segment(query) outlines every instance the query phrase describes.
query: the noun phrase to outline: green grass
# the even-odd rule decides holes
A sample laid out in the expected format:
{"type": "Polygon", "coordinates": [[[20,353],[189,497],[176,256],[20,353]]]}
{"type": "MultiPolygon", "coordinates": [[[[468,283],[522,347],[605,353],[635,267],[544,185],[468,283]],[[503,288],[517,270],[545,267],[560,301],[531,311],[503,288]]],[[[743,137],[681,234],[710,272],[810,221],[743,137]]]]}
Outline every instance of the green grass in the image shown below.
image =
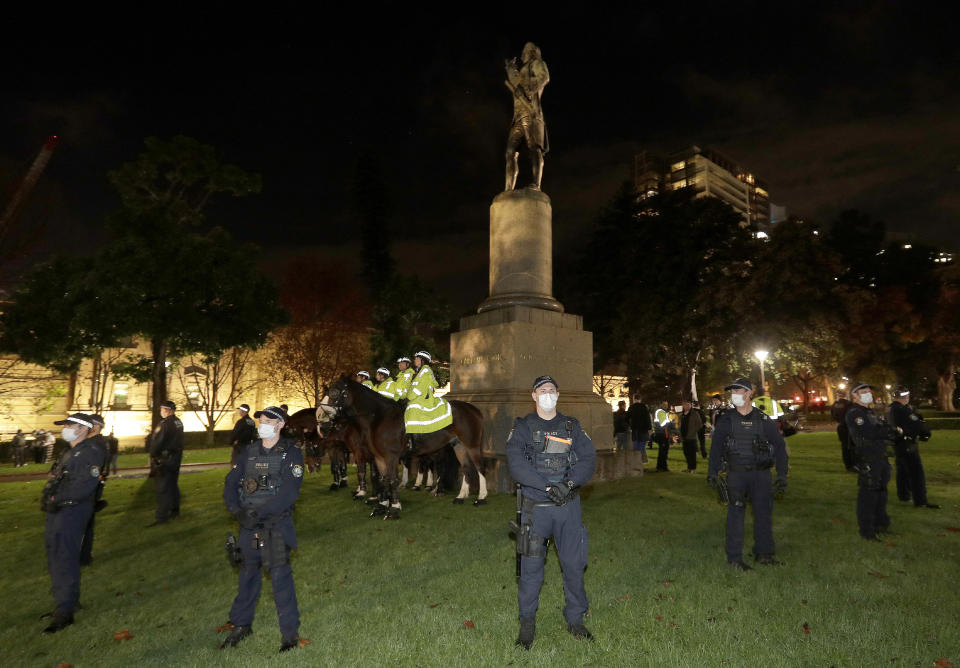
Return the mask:
{"type": "MultiPolygon", "coordinates": [[[[183,457],[183,463],[206,463],[211,462],[218,463],[230,461],[231,448],[222,446],[202,449],[184,450],[183,457]]],[[[0,464],[0,475],[17,475],[45,473],[50,469],[51,464],[35,464],[32,459],[25,467],[14,467],[11,462],[0,464]]],[[[149,465],[149,458],[146,452],[137,452],[121,453],[118,458],[118,468],[145,467],[149,465]]]]}
{"type": "MultiPolygon", "coordinates": [[[[307,477],[295,515],[301,547],[293,562],[307,648],[277,656],[280,638],[269,582],[265,580],[252,636],[234,651],[218,653],[215,627],[226,620],[237,582],[222,552],[223,536],[235,528],[221,505],[222,470],[181,476],[184,518],[164,527],[146,530],[154,509],[151,480],[113,480],[107,492],[110,506],[98,516],[94,564],[83,571],[81,610],[73,627],[47,638],[37,616],[51,607],[43,547],[43,518],[37,507],[40,482],[11,482],[0,488],[0,571],[4,572],[0,633],[4,666],[138,666],[283,665],[328,666],[710,666],[929,666],[941,656],[960,664],[960,534],[946,528],[960,526],[960,433],[938,433],[923,449],[931,500],[943,504],[942,511],[919,509],[891,500],[894,535],[885,543],[867,543],[857,536],[855,513],[856,477],[843,471],[834,434],[800,434],[790,440],[792,459],[789,496],[776,504],[774,528],[781,565],[738,575],[727,568],[723,551],[723,510],[708,491],[703,467],[697,474],[670,473],[589,486],[583,490],[585,523],[590,531],[590,560],[585,582],[593,606],[586,622],[598,641],[584,644],[567,635],[562,619],[562,591],[555,551],[549,555],[534,647],[528,654],[512,647],[517,629],[513,547],[505,528],[514,511],[514,498],[495,494],[485,508],[461,507],[416,492],[403,492],[404,518],[394,523],[371,519],[345,490],[331,494],[328,474],[307,477]],[[117,642],[112,635],[126,628],[134,638],[117,642]]],[[[671,468],[682,468],[679,450],[671,449],[671,468]]]]}

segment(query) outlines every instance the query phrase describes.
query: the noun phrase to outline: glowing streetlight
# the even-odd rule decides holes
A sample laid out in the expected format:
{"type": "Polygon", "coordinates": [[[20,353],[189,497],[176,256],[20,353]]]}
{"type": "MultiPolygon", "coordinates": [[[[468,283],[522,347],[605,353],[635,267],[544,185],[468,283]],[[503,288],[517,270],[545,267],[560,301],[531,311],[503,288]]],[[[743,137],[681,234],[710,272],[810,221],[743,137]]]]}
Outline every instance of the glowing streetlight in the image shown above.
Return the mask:
{"type": "Polygon", "coordinates": [[[769,354],[767,350],[758,350],[754,352],[754,356],[757,358],[760,363],[761,379],[761,388],[765,393],[765,381],[764,366],[764,362],[767,358],[769,354]]]}

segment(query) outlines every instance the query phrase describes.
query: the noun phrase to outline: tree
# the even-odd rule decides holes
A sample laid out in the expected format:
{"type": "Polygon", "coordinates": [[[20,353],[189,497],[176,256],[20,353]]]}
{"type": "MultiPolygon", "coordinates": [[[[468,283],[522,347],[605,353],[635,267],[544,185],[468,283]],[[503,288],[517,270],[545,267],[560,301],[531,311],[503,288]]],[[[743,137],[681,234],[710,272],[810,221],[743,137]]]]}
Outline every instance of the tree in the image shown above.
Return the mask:
{"type": "Polygon", "coordinates": [[[254,350],[247,348],[233,347],[221,354],[214,356],[194,354],[180,358],[175,368],[175,374],[185,399],[186,407],[196,414],[206,429],[206,442],[212,445],[214,441],[214,431],[222,418],[233,411],[240,397],[254,389],[263,381],[252,372],[254,350]]]}
{"type": "Polygon", "coordinates": [[[259,189],[259,178],[244,173],[237,167],[217,163],[212,149],[182,136],[168,142],[149,138],[145,154],[109,176],[120,194],[123,207],[110,221],[112,239],[92,258],[83,258],[76,252],[56,258],[31,273],[16,292],[14,305],[0,317],[0,348],[63,372],[74,372],[82,360],[131,336],[150,340],[151,355],[132,356],[114,366],[115,372],[152,384],[153,421],[159,421],[159,405],[167,396],[167,359],[196,353],[211,358],[235,346],[262,346],[270,330],[285,320],[273,284],[250,266],[255,247],[235,243],[223,228],[201,229],[211,196],[218,193],[245,194],[259,189]]]}
{"type": "Polygon", "coordinates": [[[639,387],[649,378],[655,387],[672,387],[683,393],[682,386],[688,386],[693,372],[710,359],[716,346],[731,337],[744,310],[750,308],[750,301],[736,298],[749,277],[755,244],[749,226],[726,204],[714,198],[697,198],[692,187],[640,199],[630,183],[623,185],[606,208],[602,209],[563,299],[584,314],[587,327],[595,334],[595,369],[617,362],[625,363],[631,388],[639,387]]]}
{"type": "Polygon", "coordinates": [[[367,359],[369,352],[369,311],[363,290],[342,263],[325,263],[314,257],[302,257],[289,264],[281,284],[281,300],[291,315],[291,323],[272,333],[270,347],[278,372],[276,383],[281,391],[294,393],[312,407],[321,403],[326,387],[344,372],[354,373],[367,359]]]}

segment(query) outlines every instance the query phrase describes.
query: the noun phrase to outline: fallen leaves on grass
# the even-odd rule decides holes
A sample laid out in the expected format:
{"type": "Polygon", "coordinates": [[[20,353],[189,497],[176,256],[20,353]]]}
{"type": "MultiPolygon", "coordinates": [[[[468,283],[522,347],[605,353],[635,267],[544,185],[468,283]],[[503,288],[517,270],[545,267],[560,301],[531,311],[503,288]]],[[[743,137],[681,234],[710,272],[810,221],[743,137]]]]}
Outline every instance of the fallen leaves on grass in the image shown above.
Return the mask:
{"type": "Polygon", "coordinates": [[[835,517],[833,519],[832,517],[832,522],[837,523],[843,523],[843,521],[841,518],[835,517]]]}
{"type": "Polygon", "coordinates": [[[631,593],[630,595],[629,593],[616,599],[620,602],[623,602],[631,598],[631,593]]]}
{"type": "Polygon", "coordinates": [[[235,627],[234,623],[228,621],[224,624],[216,627],[216,633],[221,633],[227,631],[233,630],[235,627]]]}
{"type": "Polygon", "coordinates": [[[123,629],[122,631],[118,632],[113,635],[114,640],[128,640],[133,638],[134,636],[130,634],[129,629],[123,629]]]}
{"type": "Polygon", "coordinates": [[[877,571],[868,571],[868,574],[874,577],[880,578],[884,578],[888,577],[888,576],[877,571]]]}
{"type": "Polygon", "coordinates": [[[665,535],[666,534],[666,530],[664,529],[663,528],[660,532],[661,535],[665,535]]]}
{"type": "Polygon", "coordinates": [[[934,664],[935,668],[953,668],[953,664],[947,658],[941,657],[936,660],[934,664]]]}
{"type": "Polygon", "coordinates": [[[474,622],[470,620],[466,620],[465,622],[464,620],[464,627],[468,629],[473,629],[476,627],[475,626],[474,622]]]}
{"type": "Polygon", "coordinates": [[[338,584],[343,584],[345,581],[345,579],[340,579],[339,581],[338,579],[338,584]]]}
{"type": "Polygon", "coordinates": [[[811,631],[809,624],[805,621],[802,626],[802,627],[804,634],[808,635],[812,632],[811,631]]]}
{"type": "Polygon", "coordinates": [[[304,648],[305,647],[312,642],[311,639],[305,638],[300,637],[299,639],[298,637],[298,644],[300,648],[304,648]]]}
{"type": "Polygon", "coordinates": [[[55,667],[57,668],[72,668],[73,664],[66,662],[59,664],[55,667]]]}
{"type": "Polygon", "coordinates": [[[441,603],[436,603],[431,605],[430,604],[429,608],[433,609],[439,606],[440,604],[441,603]]]}
{"type": "Polygon", "coordinates": [[[955,532],[960,532],[960,527],[946,527],[947,532],[948,531],[955,532]]]}
{"type": "Polygon", "coordinates": [[[662,616],[658,615],[656,617],[657,621],[662,621],[662,616]]]}
{"type": "Polygon", "coordinates": [[[890,541],[886,541],[885,545],[888,547],[894,547],[895,545],[894,543],[890,541]]]}
{"type": "Polygon", "coordinates": [[[411,543],[413,543],[415,539],[411,537],[407,537],[409,538],[406,538],[406,542],[411,543]]]}

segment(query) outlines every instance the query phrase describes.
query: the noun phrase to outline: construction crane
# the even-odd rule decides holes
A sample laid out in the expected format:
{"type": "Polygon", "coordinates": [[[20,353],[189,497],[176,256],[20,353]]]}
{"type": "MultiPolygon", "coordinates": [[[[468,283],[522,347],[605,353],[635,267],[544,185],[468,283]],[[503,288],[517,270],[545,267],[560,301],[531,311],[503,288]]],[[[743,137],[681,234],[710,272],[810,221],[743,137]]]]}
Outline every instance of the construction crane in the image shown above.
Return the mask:
{"type": "Polygon", "coordinates": [[[0,218],[0,242],[7,234],[10,227],[16,219],[49,161],[52,154],[58,143],[58,138],[55,134],[47,139],[11,200],[0,218]]]}

